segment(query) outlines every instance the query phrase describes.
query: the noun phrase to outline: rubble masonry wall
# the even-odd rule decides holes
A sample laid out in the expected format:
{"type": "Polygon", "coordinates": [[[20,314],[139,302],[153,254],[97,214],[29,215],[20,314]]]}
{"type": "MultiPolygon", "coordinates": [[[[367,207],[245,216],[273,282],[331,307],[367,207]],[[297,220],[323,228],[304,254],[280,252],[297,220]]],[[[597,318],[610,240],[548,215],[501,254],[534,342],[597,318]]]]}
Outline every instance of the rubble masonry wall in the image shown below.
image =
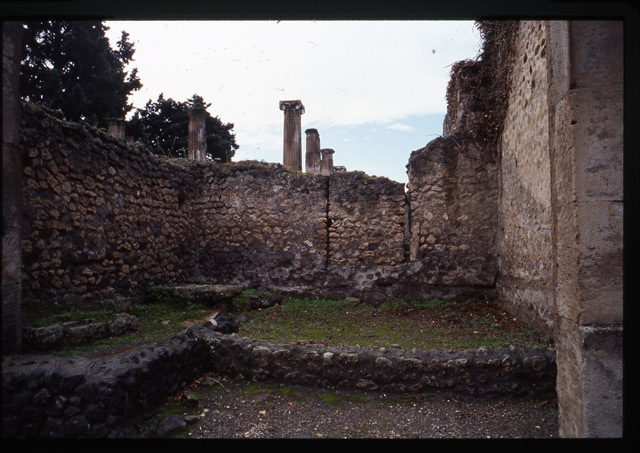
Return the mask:
{"type": "Polygon", "coordinates": [[[523,21],[518,31],[510,97],[500,144],[501,158],[500,167],[500,237],[499,241],[500,259],[500,270],[497,286],[500,299],[513,311],[532,321],[541,330],[553,332],[554,307],[551,189],[551,170],[550,166],[547,65],[547,45],[546,26],[544,21],[523,21]]]}
{"type": "Polygon", "coordinates": [[[459,153],[460,141],[446,140],[435,154],[428,149],[411,161],[412,184],[407,194],[403,184],[358,172],[341,172],[328,176],[286,171],[280,164],[245,162],[226,164],[155,158],[139,145],[130,144],[95,129],[62,121],[41,109],[24,105],[21,137],[25,176],[23,225],[24,283],[25,299],[42,303],[57,299],[83,300],[118,296],[141,296],[149,286],[178,283],[231,283],[280,291],[336,297],[354,296],[377,301],[388,299],[472,298],[485,297],[493,291],[495,276],[491,204],[496,202],[495,162],[485,163],[482,151],[466,143],[466,153],[459,153]],[[421,251],[411,251],[415,243],[421,251]]]}

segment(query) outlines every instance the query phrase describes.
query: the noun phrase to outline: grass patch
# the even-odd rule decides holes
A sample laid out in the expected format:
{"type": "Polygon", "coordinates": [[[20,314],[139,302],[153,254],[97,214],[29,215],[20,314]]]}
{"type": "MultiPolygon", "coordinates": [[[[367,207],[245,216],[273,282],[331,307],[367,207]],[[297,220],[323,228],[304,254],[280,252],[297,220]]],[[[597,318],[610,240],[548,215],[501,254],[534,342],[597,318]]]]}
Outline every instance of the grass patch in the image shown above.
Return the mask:
{"type": "MultiPolygon", "coordinates": [[[[124,348],[153,343],[166,339],[185,330],[183,324],[186,320],[194,322],[206,318],[207,312],[204,306],[193,304],[186,306],[177,306],[169,302],[149,304],[135,304],[128,310],[129,314],[136,316],[139,320],[139,327],[137,332],[127,335],[103,339],[80,345],[65,347],[54,352],[64,355],[94,355],[124,348]]],[[[87,312],[72,312],[68,315],[75,318],[86,318],[87,312]]],[[[100,314],[104,317],[115,317],[114,313],[104,312],[100,314]]],[[[97,321],[97,313],[90,312],[97,321]]]]}
{"type": "Polygon", "coordinates": [[[30,325],[35,328],[48,326],[60,323],[74,322],[93,323],[100,323],[112,321],[116,319],[116,313],[112,311],[98,310],[90,310],[86,311],[76,311],[64,313],[56,315],[49,315],[38,319],[30,325]]]}
{"type": "MultiPolygon", "coordinates": [[[[354,305],[345,299],[338,300],[286,297],[271,292],[252,289],[245,291],[234,300],[234,314],[248,313],[250,321],[240,325],[239,335],[276,344],[308,342],[324,346],[358,346],[372,348],[388,348],[428,350],[449,350],[474,349],[483,346],[491,348],[514,346],[533,348],[551,347],[552,342],[491,303],[485,302],[453,302],[436,299],[425,301],[403,302],[393,301],[376,306],[365,304],[354,305]],[[270,307],[250,310],[249,306],[257,300],[276,298],[280,303],[270,307]]],[[[186,321],[197,323],[207,317],[207,308],[199,304],[179,305],[168,299],[152,304],[133,304],[127,312],[140,320],[138,332],[128,335],[100,340],[78,346],[66,347],[53,352],[65,355],[100,355],[127,348],[156,343],[184,331],[186,321]]],[[[58,310],[41,315],[29,325],[42,326],[57,322],[80,321],[91,319],[96,323],[115,319],[114,310],[96,310],[94,306],[83,310],[58,310]]]]}
{"type": "Polygon", "coordinates": [[[281,298],[282,296],[272,292],[264,290],[250,289],[246,289],[237,297],[233,300],[232,304],[232,308],[233,312],[238,313],[244,313],[248,312],[252,310],[251,301],[259,300],[262,299],[281,298]]]}
{"type": "Polygon", "coordinates": [[[448,350],[473,349],[483,346],[493,348],[513,345],[523,347],[550,347],[550,341],[492,304],[484,302],[447,302],[439,300],[412,302],[389,302],[376,307],[365,304],[353,305],[344,300],[331,300],[287,297],[280,305],[252,312],[250,322],[241,326],[239,335],[278,344],[304,341],[329,346],[356,346],[375,348],[389,348],[433,350],[448,350]]]}
{"type": "Polygon", "coordinates": [[[357,403],[364,404],[370,402],[370,398],[365,396],[360,395],[342,394],[329,393],[325,393],[320,395],[320,399],[326,403],[334,405],[339,405],[347,402],[350,403],[357,403]]]}

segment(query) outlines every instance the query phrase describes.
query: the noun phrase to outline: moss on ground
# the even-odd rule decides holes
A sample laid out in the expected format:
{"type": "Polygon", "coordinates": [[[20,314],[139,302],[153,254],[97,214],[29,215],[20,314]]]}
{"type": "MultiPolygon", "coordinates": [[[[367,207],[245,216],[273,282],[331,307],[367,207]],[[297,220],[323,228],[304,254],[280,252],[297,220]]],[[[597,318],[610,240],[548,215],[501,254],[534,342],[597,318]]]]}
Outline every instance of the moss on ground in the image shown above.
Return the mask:
{"type": "MultiPolygon", "coordinates": [[[[202,321],[210,314],[202,305],[192,304],[185,306],[178,306],[169,302],[149,304],[133,304],[127,312],[139,319],[138,331],[127,335],[102,339],[80,345],[69,346],[53,351],[58,354],[69,355],[94,355],[105,354],[121,349],[158,342],[177,334],[185,330],[185,323],[202,321]]],[[[81,319],[92,318],[98,320],[104,318],[115,318],[115,314],[109,311],[95,312],[75,311],[64,314],[74,319],[81,319]]],[[[47,317],[37,322],[44,323],[57,319],[60,315],[47,317]]]]}
{"type": "MultiPolygon", "coordinates": [[[[548,339],[489,302],[452,302],[437,300],[406,302],[390,302],[376,306],[365,304],[353,304],[345,299],[337,300],[288,297],[270,292],[253,289],[245,291],[233,301],[233,314],[247,313],[250,321],[240,325],[239,335],[276,344],[306,342],[327,346],[350,346],[428,350],[449,350],[472,349],[484,346],[491,348],[514,345],[519,347],[542,348],[552,346],[552,340],[548,339]],[[274,298],[282,302],[271,307],[251,310],[249,301],[256,298],[274,298]]],[[[182,332],[191,324],[202,323],[211,313],[201,304],[178,305],[167,299],[151,304],[133,304],[126,312],[139,318],[139,330],[133,334],[99,340],[87,344],[59,349],[56,353],[68,355],[100,355],[131,347],[158,342],[182,332]]],[[[87,310],[61,310],[43,315],[30,324],[34,326],[50,325],[55,322],[78,321],[93,319],[95,323],[115,319],[114,310],[97,310],[93,307],[87,310]]]]}
{"type": "Polygon", "coordinates": [[[484,346],[491,348],[514,345],[522,347],[541,348],[550,346],[550,340],[531,329],[494,305],[486,302],[447,302],[439,300],[416,302],[390,302],[376,307],[364,304],[354,305],[344,300],[304,299],[288,297],[283,299],[283,304],[252,312],[248,323],[241,325],[239,335],[278,344],[303,341],[329,346],[356,346],[375,348],[390,348],[431,350],[472,349],[484,346]]]}

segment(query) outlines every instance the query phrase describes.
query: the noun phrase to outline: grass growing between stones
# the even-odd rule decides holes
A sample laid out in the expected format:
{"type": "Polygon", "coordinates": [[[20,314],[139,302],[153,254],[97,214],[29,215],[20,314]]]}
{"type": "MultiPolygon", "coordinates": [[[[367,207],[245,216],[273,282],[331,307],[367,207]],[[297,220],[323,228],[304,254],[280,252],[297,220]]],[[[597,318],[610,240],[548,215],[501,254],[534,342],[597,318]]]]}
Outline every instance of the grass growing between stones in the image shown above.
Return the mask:
{"type": "Polygon", "coordinates": [[[551,347],[550,340],[529,328],[493,304],[486,302],[446,302],[438,300],[411,303],[397,302],[386,303],[376,307],[364,304],[355,305],[343,300],[284,298],[283,303],[269,308],[251,312],[249,322],[241,326],[239,335],[275,343],[307,342],[327,346],[358,346],[370,348],[390,348],[432,350],[451,350],[472,349],[485,346],[490,348],[513,346],[532,348],[551,347]]]}
{"type": "MultiPolygon", "coordinates": [[[[54,352],[59,354],[70,355],[97,355],[120,349],[158,342],[184,331],[190,324],[200,322],[206,317],[208,312],[203,306],[196,304],[181,306],[167,302],[149,304],[135,304],[126,312],[137,317],[139,321],[138,331],[127,335],[102,339],[75,346],[68,346],[54,352]]],[[[96,312],[76,311],[65,313],[65,319],[80,320],[93,319],[97,322],[114,319],[116,314],[108,311],[96,312]]],[[[59,315],[38,320],[37,324],[46,325],[57,319],[59,323],[59,315]]]]}
{"type": "Polygon", "coordinates": [[[61,314],[42,317],[29,324],[33,327],[43,327],[48,326],[62,322],[81,322],[85,323],[90,322],[108,322],[116,319],[116,313],[112,311],[100,310],[85,310],[81,311],[69,311],[61,314]]]}

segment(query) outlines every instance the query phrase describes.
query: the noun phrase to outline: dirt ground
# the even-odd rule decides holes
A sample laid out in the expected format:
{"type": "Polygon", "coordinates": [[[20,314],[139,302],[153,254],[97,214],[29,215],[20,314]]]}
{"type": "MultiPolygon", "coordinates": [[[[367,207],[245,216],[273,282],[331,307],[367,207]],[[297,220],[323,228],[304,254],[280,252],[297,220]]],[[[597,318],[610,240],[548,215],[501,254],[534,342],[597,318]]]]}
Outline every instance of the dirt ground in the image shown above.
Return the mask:
{"type": "Polygon", "coordinates": [[[232,439],[243,438],[266,439],[445,439],[558,438],[557,401],[546,400],[501,398],[482,399],[463,396],[438,394],[406,396],[367,392],[339,392],[334,390],[293,386],[289,387],[215,379],[204,378],[200,384],[169,402],[167,407],[147,424],[145,437],[174,437],[198,439],[232,439]]]}

